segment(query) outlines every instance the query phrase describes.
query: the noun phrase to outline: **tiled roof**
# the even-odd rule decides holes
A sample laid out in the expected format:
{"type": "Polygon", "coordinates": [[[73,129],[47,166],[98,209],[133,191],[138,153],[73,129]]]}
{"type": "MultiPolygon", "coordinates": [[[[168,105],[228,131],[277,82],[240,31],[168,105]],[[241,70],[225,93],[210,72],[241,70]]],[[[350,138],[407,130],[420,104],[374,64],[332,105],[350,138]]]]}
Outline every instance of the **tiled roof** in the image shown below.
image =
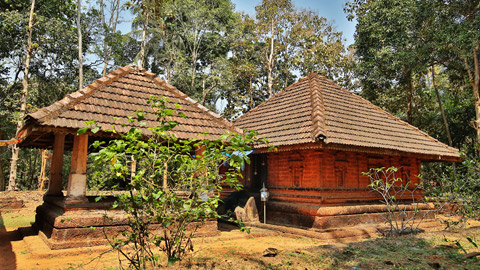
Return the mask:
{"type": "Polygon", "coordinates": [[[192,138],[198,138],[198,133],[207,133],[206,138],[215,139],[226,132],[242,132],[217,114],[212,112],[177,89],[159,78],[154,74],[133,66],[127,66],[115,70],[81,90],[68,95],[61,100],[53,104],[27,116],[27,123],[33,123],[37,126],[70,129],[77,129],[86,127],[85,121],[94,120],[104,129],[110,129],[113,125],[118,132],[125,132],[134,126],[139,127],[145,135],[150,135],[151,131],[147,128],[158,125],[154,111],[147,102],[151,96],[164,96],[169,99],[167,107],[184,113],[186,118],[174,116],[168,120],[174,120],[179,123],[173,130],[176,136],[183,139],[192,138]],[[146,112],[145,127],[141,127],[136,123],[128,123],[128,116],[134,116],[137,110],[146,112]],[[181,108],[175,108],[175,104],[180,104],[181,108]],[[126,123],[125,127],[121,126],[126,123]]]}
{"type": "Polygon", "coordinates": [[[362,98],[344,89],[322,76],[312,74],[301,79],[262,104],[248,112],[234,122],[237,127],[256,130],[259,134],[269,140],[271,144],[278,146],[287,146],[319,142],[327,146],[348,146],[389,150],[426,155],[449,157],[453,159],[459,159],[459,151],[442,143],[415,127],[397,118],[362,98]]]}

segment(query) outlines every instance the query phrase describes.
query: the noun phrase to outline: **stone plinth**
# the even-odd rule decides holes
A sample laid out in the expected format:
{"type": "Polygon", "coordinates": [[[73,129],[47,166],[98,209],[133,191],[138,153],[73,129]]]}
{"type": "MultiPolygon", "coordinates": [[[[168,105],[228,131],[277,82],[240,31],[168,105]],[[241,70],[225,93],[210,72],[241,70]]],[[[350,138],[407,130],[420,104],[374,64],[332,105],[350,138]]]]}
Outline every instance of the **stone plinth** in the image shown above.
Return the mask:
{"type": "MultiPolygon", "coordinates": [[[[321,230],[326,229],[353,226],[362,224],[381,223],[385,221],[382,216],[388,211],[384,204],[361,204],[349,205],[327,206],[294,203],[278,202],[267,202],[267,222],[274,224],[282,224],[321,230]]],[[[416,207],[420,210],[419,217],[424,216],[425,219],[431,219],[435,217],[433,212],[434,208],[433,204],[419,204],[417,205],[409,204],[399,205],[403,210],[405,206],[407,214],[412,215],[416,207]]]]}
{"type": "MultiPolygon", "coordinates": [[[[38,227],[40,235],[51,249],[62,249],[80,247],[94,246],[108,244],[105,236],[114,236],[128,229],[126,214],[120,210],[110,210],[111,203],[107,201],[102,203],[94,203],[92,198],[88,198],[90,202],[80,203],[76,205],[68,204],[64,204],[65,198],[50,198],[45,200],[44,204],[37,208],[35,224],[38,227]]],[[[219,234],[216,220],[208,220],[196,230],[195,236],[213,236],[219,234]]],[[[155,224],[151,226],[153,232],[161,232],[161,226],[155,224]]]]}

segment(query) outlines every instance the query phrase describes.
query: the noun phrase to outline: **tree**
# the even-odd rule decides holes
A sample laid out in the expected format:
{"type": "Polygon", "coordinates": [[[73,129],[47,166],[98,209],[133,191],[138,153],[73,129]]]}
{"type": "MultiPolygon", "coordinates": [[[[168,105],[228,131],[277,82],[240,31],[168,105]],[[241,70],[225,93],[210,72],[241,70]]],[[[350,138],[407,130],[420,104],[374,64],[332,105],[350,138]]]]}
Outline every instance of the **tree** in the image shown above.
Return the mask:
{"type": "MultiPolygon", "coordinates": [[[[23,117],[25,116],[27,104],[29,85],[29,80],[30,61],[33,54],[34,47],[32,41],[32,36],[34,17],[35,4],[35,0],[32,0],[31,5],[28,25],[27,32],[27,37],[26,52],[22,83],[23,87],[20,98],[20,105],[19,118],[17,124],[17,134],[23,126],[23,117]]],[[[16,187],[17,168],[18,156],[20,149],[17,145],[13,145],[12,150],[11,166],[10,173],[8,189],[10,191],[14,191],[16,187]]]]}
{"type": "Polygon", "coordinates": [[[435,5],[439,11],[439,21],[443,27],[441,32],[443,40],[442,45],[451,48],[457,58],[463,62],[464,66],[464,70],[467,74],[468,81],[472,88],[475,107],[475,119],[473,125],[477,134],[477,150],[480,154],[480,64],[479,59],[480,55],[480,1],[476,0],[452,0],[448,1],[435,1],[435,5]]]}
{"type": "Polygon", "coordinates": [[[351,75],[349,75],[353,68],[354,59],[348,54],[344,44],[344,39],[341,32],[337,32],[331,22],[328,22],[326,18],[318,16],[316,12],[309,10],[299,10],[295,15],[295,19],[291,35],[293,50],[283,52],[284,55],[288,55],[293,63],[291,69],[300,71],[301,75],[306,76],[311,73],[318,73],[334,80],[341,85],[346,87],[351,86],[351,75]]]}
{"type": "MultiPolygon", "coordinates": [[[[274,87],[274,72],[275,66],[279,53],[279,46],[283,44],[283,49],[287,51],[290,45],[287,41],[289,36],[289,31],[292,29],[291,24],[293,11],[293,6],[290,0],[283,0],[279,1],[271,0],[263,0],[261,4],[255,8],[258,28],[258,33],[261,38],[261,42],[265,44],[262,54],[265,66],[267,78],[267,88],[268,98],[271,98],[274,94],[273,85],[274,87]]],[[[288,53],[284,53],[285,57],[287,57],[288,53]]]]}
{"type": "Polygon", "coordinates": [[[77,20],[78,40],[78,59],[79,79],[78,88],[80,91],[83,87],[83,60],[82,45],[82,41],[81,20],[81,16],[82,12],[81,11],[81,0],[77,0],[77,20]]]}
{"type": "Polygon", "coordinates": [[[103,60],[104,64],[102,73],[105,77],[111,58],[112,54],[112,47],[116,45],[117,37],[117,26],[119,22],[120,14],[123,7],[120,0],[107,0],[106,3],[102,0],[99,1],[100,9],[100,14],[102,23],[103,35],[103,50],[101,53],[103,60]],[[105,10],[108,2],[108,11],[105,10]],[[109,15],[109,19],[107,21],[107,14],[109,15]]]}
{"type": "MultiPolygon", "coordinates": [[[[131,217],[128,224],[129,230],[110,240],[113,247],[128,261],[129,267],[137,269],[149,269],[159,265],[158,252],[162,251],[167,256],[169,264],[182,259],[186,252],[193,249],[191,238],[202,223],[210,219],[219,217],[216,211],[220,198],[220,193],[223,184],[240,189],[237,177],[241,177],[241,166],[246,155],[232,155],[234,151],[248,152],[255,142],[266,143],[255,138],[255,132],[247,132],[243,135],[235,134],[224,134],[219,140],[179,139],[170,131],[178,124],[170,118],[174,116],[189,117],[170,109],[167,99],[152,97],[149,102],[154,110],[159,125],[151,129],[153,135],[149,137],[143,136],[140,130],[132,128],[127,134],[121,135],[121,139],[112,140],[107,144],[96,141],[93,146],[101,149],[95,157],[95,162],[100,165],[109,164],[110,170],[107,177],[128,183],[128,191],[118,196],[114,207],[121,208],[131,217]],[[224,165],[229,166],[224,175],[219,175],[219,167],[224,165]],[[132,175],[131,166],[132,160],[138,161],[136,169],[132,175]],[[153,227],[158,228],[154,232],[153,227]]],[[[141,124],[145,117],[144,112],[138,112],[132,121],[141,124]]],[[[79,134],[85,132],[86,128],[79,130],[79,134]]],[[[95,123],[91,122],[92,129],[95,130],[95,123]]]]}
{"type": "Polygon", "coordinates": [[[257,34],[255,20],[247,14],[240,14],[237,19],[237,27],[232,35],[231,57],[229,60],[231,64],[232,74],[235,74],[232,88],[221,92],[221,98],[227,101],[226,107],[223,110],[222,115],[228,119],[234,118],[258,105],[267,98],[265,91],[261,89],[262,85],[261,81],[263,67],[261,57],[261,53],[262,45],[257,34]]]}
{"type": "Polygon", "coordinates": [[[416,74],[426,71],[425,58],[429,57],[428,52],[425,53],[426,47],[425,41],[421,39],[421,32],[425,29],[423,23],[429,14],[418,1],[409,0],[405,1],[401,0],[396,1],[378,0],[373,1],[367,0],[356,0],[347,4],[346,9],[350,14],[350,19],[356,17],[358,22],[355,35],[355,49],[360,61],[357,68],[359,77],[363,85],[362,95],[373,102],[378,104],[380,94],[386,90],[403,91],[406,102],[406,118],[409,123],[413,123],[415,85],[414,81],[416,74]]]}
{"type": "MultiPolygon", "coordinates": [[[[204,0],[185,0],[181,1],[173,1],[169,8],[169,12],[174,18],[168,19],[167,28],[176,31],[175,35],[178,35],[180,42],[179,47],[182,48],[178,53],[179,69],[176,70],[172,81],[181,89],[191,96],[201,101],[210,92],[217,88],[218,80],[212,78],[218,74],[225,73],[224,67],[226,62],[227,54],[230,49],[230,43],[229,34],[233,31],[236,17],[233,11],[233,6],[231,2],[227,0],[216,1],[204,0]],[[187,68],[190,72],[182,72],[183,68],[187,68]]],[[[213,109],[215,105],[213,100],[203,100],[203,103],[213,109]]]]}
{"type": "MultiPolygon", "coordinates": [[[[76,12],[76,4],[70,0],[55,1],[35,0],[35,6],[33,30],[31,34],[32,52],[28,74],[28,92],[25,115],[42,107],[49,105],[62,98],[68,93],[78,89],[78,71],[77,30],[75,26],[76,12]]],[[[30,1],[11,1],[1,3],[0,16],[0,30],[2,34],[0,38],[0,85],[0,128],[3,132],[3,138],[11,138],[15,136],[18,121],[24,118],[20,116],[21,106],[20,98],[23,92],[22,82],[25,69],[25,57],[27,53],[28,25],[31,5],[30,1]]],[[[37,150],[23,149],[19,154],[17,166],[16,181],[17,188],[24,188],[31,187],[37,183],[40,154],[37,150]]],[[[92,43],[91,24],[92,13],[88,12],[81,15],[87,19],[82,19],[83,46],[86,52],[92,43]]],[[[98,76],[90,64],[85,64],[84,69],[85,81],[91,81],[98,76]]],[[[11,157],[4,152],[1,158],[5,161],[11,157]]],[[[7,166],[12,164],[3,162],[7,166]]]]}

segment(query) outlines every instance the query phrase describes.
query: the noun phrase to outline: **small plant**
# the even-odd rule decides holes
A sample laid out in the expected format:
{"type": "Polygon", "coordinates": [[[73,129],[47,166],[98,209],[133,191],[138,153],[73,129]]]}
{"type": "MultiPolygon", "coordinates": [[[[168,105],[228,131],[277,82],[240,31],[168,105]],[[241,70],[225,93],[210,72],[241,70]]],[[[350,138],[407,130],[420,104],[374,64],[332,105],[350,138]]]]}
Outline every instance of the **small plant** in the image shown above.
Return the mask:
{"type": "Polygon", "coordinates": [[[407,233],[412,233],[418,231],[419,226],[425,217],[429,214],[428,210],[420,211],[420,204],[416,199],[415,195],[419,193],[420,189],[418,184],[412,185],[411,181],[405,181],[401,178],[395,176],[398,171],[398,168],[394,167],[385,168],[384,166],[380,168],[373,168],[368,171],[361,174],[369,176],[370,180],[370,184],[368,186],[371,190],[380,194],[382,198],[381,202],[386,206],[386,211],[382,216],[387,224],[389,225],[389,228],[384,235],[399,235],[407,233]],[[410,203],[402,203],[406,201],[410,203]]]}
{"type": "MultiPolygon", "coordinates": [[[[246,131],[244,135],[234,134],[224,134],[218,140],[178,139],[172,131],[178,123],[169,119],[173,116],[184,117],[186,116],[166,107],[168,99],[153,97],[148,101],[156,113],[156,120],[160,125],[149,129],[153,135],[145,137],[139,129],[132,128],[125,134],[119,134],[120,139],[111,140],[108,144],[96,141],[93,145],[100,150],[95,156],[95,164],[108,165],[108,176],[126,185],[126,192],[118,193],[114,208],[123,209],[129,217],[127,230],[109,240],[111,244],[127,261],[130,268],[141,269],[154,268],[160,265],[159,254],[163,252],[167,257],[168,265],[182,259],[188,251],[193,251],[193,244],[191,240],[199,226],[205,222],[219,217],[216,211],[219,201],[223,184],[238,189],[242,187],[237,180],[241,175],[241,166],[244,161],[249,162],[245,155],[231,155],[236,151],[244,152],[249,151],[255,142],[266,143],[255,138],[256,133],[246,131]],[[218,174],[220,166],[229,166],[223,175],[218,174]]],[[[137,112],[136,116],[129,120],[142,127],[146,115],[142,112],[137,112]]],[[[100,130],[90,123],[92,132],[100,130]]]]}

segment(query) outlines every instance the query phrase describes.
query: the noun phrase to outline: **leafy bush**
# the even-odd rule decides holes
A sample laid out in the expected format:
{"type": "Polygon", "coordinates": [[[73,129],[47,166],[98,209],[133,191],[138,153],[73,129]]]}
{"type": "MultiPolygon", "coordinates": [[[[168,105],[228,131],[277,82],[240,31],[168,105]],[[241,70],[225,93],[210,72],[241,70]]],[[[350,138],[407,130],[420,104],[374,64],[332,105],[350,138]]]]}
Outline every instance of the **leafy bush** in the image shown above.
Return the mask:
{"type": "MultiPolygon", "coordinates": [[[[193,247],[191,239],[198,227],[208,220],[218,218],[217,209],[223,184],[239,189],[242,187],[237,180],[241,175],[241,166],[244,161],[249,162],[245,155],[231,155],[236,151],[250,151],[254,142],[266,143],[255,138],[256,133],[246,131],[244,135],[234,134],[224,134],[217,140],[179,139],[170,131],[177,126],[176,122],[168,119],[174,115],[186,117],[182,114],[167,108],[168,99],[152,97],[148,102],[156,111],[156,115],[159,125],[150,129],[154,135],[145,137],[138,128],[132,128],[125,134],[120,134],[120,139],[113,140],[108,143],[96,141],[93,145],[100,150],[95,156],[95,163],[103,166],[108,163],[109,172],[107,176],[126,183],[128,191],[119,194],[113,207],[122,209],[127,213],[129,230],[111,239],[111,244],[128,262],[130,268],[142,269],[160,266],[159,255],[162,251],[168,258],[168,263],[172,263],[181,259],[193,247]],[[219,167],[229,165],[224,175],[219,175],[219,167]],[[132,171],[133,162],[136,168],[132,171]]],[[[141,126],[146,114],[142,112],[137,112],[136,117],[131,118],[132,122],[141,126]]],[[[93,132],[98,130],[94,123],[89,123],[93,132]]],[[[80,132],[87,131],[83,128],[80,132]]]]}

